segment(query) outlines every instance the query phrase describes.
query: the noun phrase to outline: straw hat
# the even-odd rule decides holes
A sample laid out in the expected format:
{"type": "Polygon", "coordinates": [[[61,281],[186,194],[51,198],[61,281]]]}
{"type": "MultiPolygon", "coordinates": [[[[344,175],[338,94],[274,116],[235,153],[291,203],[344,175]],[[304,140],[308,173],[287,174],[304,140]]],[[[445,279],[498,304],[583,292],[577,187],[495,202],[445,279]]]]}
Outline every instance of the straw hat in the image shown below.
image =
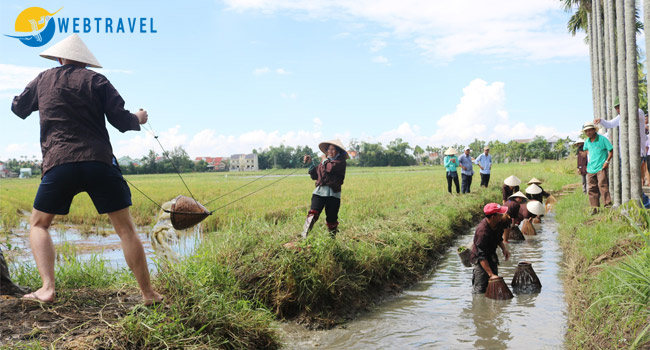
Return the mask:
{"type": "Polygon", "coordinates": [[[518,197],[526,199],[528,198],[520,191],[517,192],[508,197],[509,199],[512,198],[518,197]]]}
{"type": "Polygon", "coordinates": [[[527,184],[540,184],[543,182],[538,179],[534,177],[530,180],[529,180],[527,184]]]}
{"type": "Polygon", "coordinates": [[[526,204],[526,206],[527,210],[531,213],[535,215],[541,215],[545,214],[545,209],[542,203],[538,201],[534,200],[530,201],[526,204]]]}
{"type": "Polygon", "coordinates": [[[449,147],[444,153],[444,155],[457,155],[457,150],[451,147],[449,147]]]}
{"type": "Polygon", "coordinates": [[[585,122],[587,123],[583,124],[582,131],[585,131],[589,129],[597,129],[596,125],[592,122],[585,122]]]}
{"type": "Polygon", "coordinates": [[[59,58],[63,59],[67,59],[87,64],[88,66],[98,68],[103,68],[78,35],[77,34],[73,34],[52,46],[40,54],[41,57],[57,61],[59,58]]]}
{"type": "Polygon", "coordinates": [[[526,193],[529,194],[538,194],[542,192],[542,189],[538,186],[536,184],[532,184],[526,188],[526,193]]]}
{"type": "Polygon", "coordinates": [[[515,176],[513,175],[510,176],[504,180],[504,184],[508,185],[509,186],[517,186],[521,184],[521,180],[515,176]]]}
{"type": "Polygon", "coordinates": [[[323,153],[327,154],[327,149],[329,145],[333,145],[338,148],[343,154],[345,158],[346,159],[350,159],[349,155],[345,149],[340,139],[336,139],[334,140],[322,142],[319,144],[319,148],[323,153]]]}

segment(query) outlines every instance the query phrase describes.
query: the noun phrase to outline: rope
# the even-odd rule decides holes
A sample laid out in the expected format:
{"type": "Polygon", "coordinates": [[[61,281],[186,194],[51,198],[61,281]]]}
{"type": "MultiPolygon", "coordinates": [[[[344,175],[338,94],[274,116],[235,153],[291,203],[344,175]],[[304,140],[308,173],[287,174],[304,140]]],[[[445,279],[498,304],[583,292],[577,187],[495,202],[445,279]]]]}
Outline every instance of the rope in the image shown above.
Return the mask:
{"type": "Polygon", "coordinates": [[[273,169],[269,172],[241,186],[236,188],[231,191],[220,196],[205,203],[206,206],[211,203],[232,193],[236,191],[253,183],[254,182],[259,180],[274,172],[279,169],[275,168],[277,169],[273,169]]]}
{"type": "Polygon", "coordinates": [[[196,200],[193,194],[185,182],[179,170],[169,156],[168,153],[162,145],[160,141],[159,142],[159,137],[156,135],[152,126],[151,123],[147,122],[148,127],[149,125],[150,131],[145,128],[145,130],[146,130],[151,133],[151,134],[160,146],[163,151],[163,155],[168,159],[174,168],[185,187],[189,193],[192,199],[196,200]]]}
{"type": "Polygon", "coordinates": [[[238,201],[243,199],[264,189],[292,175],[298,171],[304,169],[304,167],[299,167],[301,168],[296,168],[295,170],[288,174],[271,183],[264,186],[260,188],[241,197],[223,205],[211,211],[212,212],[222,209],[238,201]]]}
{"type": "MultiPolygon", "coordinates": [[[[159,140],[158,134],[156,135],[151,123],[147,122],[146,127],[143,123],[142,127],[153,136],[163,151],[163,155],[169,160],[191,197],[197,205],[200,205],[185,182],[179,170],[169,156],[167,152],[159,140]]],[[[224,208],[232,204],[258,192],[292,175],[298,171],[304,168],[304,166],[302,166],[273,182],[245,195],[208,212],[208,215],[212,215],[216,211],[224,208]]],[[[269,172],[241,186],[206,203],[206,205],[226,196],[263,178],[278,170],[274,169],[269,172]]],[[[164,212],[168,213],[172,213],[170,210],[164,209],[160,205],[132,183],[125,178],[125,181],[153,203],[164,212]]],[[[207,213],[186,212],[172,212],[178,214],[199,215],[204,215],[207,213]]]]}

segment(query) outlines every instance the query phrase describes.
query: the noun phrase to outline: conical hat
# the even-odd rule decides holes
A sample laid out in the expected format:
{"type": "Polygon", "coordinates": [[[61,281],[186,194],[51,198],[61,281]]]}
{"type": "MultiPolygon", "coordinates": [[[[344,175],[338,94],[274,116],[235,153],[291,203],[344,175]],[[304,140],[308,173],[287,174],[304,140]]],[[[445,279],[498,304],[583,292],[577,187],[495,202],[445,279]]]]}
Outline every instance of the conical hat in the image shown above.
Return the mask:
{"type": "Polygon", "coordinates": [[[534,177],[532,179],[528,181],[529,186],[531,184],[540,184],[543,182],[538,179],[534,177]]]}
{"type": "Polygon", "coordinates": [[[77,34],[73,34],[52,46],[40,54],[41,57],[57,61],[59,58],[71,60],[87,64],[88,66],[98,68],[103,68],[92,53],[77,34]]]}
{"type": "Polygon", "coordinates": [[[527,210],[531,213],[539,216],[545,214],[545,209],[542,203],[538,201],[534,200],[533,200],[531,201],[530,201],[526,204],[527,210]]]}
{"type": "Polygon", "coordinates": [[[504,180],[504,184],[508,185],[509,186],[517,186],[521,184],[521,180],[515,176],[513,175],[510,176],[504,180]]]}
{"type": "Polygon", "coordinates": [[[457,155],[457,150],[451,147],[449,147],[444,153],[444,155],[457,155]]]}
{"type": "Polygon", "coordinates": [[[336,139],[334,140],[322,142],[319,144],[319,148],[323,153],[327,154],[327,149],[329,145],[333,145],[337,147],[342,151],[345,158],[346,159],[350,159],[349,155],[345,149],[340,139],[336,139]]]}
{"type": "Polygon", "coordinates": [[[527,197],[520,191],[517,192],[508,197],[509,198],[519,197],[522,198],[527,199],[527,197]]]}
{"type": "Polygon", "coordinates": [[[526,188],[526,193],[529,194],[538,194],[542,192],[542,189],[538,186],[536,184],[532,184],[526,188]]]}

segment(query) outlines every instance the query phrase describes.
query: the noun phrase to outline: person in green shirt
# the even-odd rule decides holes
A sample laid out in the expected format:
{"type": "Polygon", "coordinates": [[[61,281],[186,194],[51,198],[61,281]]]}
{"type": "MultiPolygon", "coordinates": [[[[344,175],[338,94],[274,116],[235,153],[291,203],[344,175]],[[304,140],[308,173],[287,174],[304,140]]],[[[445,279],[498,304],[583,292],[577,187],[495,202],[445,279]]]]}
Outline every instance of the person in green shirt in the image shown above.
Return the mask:
{"type": "Polygon", "coordinates": [[[587,137],[584,143],[583,149],[588,154],[587,173],[588,192],[590,204],[593,209],[592,213],[596,213],[602,199],[604,206],[609,207],[612,205],[609,190],[607,169],[613,154],[613,146],[607,138],[597,133],[595,123],[588,122],[583,125],[583,131],[587,137]]]}
{"type": "Polygon", "coordinates": [[[458,164],[457,151],[453,148],[449,147],[444,153],[445,157],[444,160],[444,164],[446,171],[446,175],[448,186],[448,191],[451,195],[452,191],[452,180],[454,183],[456,188],[456,192],[460,193],[459,181],[458,176],[457,170],[458,164]]]}

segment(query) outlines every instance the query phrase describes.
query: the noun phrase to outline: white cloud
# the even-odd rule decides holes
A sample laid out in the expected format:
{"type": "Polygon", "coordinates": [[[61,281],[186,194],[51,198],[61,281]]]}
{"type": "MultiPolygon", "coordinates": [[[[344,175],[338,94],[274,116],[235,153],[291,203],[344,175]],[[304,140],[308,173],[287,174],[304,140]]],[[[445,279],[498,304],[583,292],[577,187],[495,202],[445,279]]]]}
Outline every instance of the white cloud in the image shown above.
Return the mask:
{"type": "Polygon", "coordinates": [[[377,52],[383,49],[387,46],[387,43],[383,40],[378,38],[374,38],[370,43],[370,51],[373,52],[377,52]]]}
{"type": "Polygon", "coordinates": [[[297,94],[295,93],[283,93],[281,94],[282,98],[295,99],[297,96],[297,94]]]}
{"type": "Polygon", "coordinates": [[[7,64],[0,64],[0,91],[7,90],[23,90],[29,82],[36,78],[37,74],[49,68],[22,66],[7,64]]]}
{"type": "MultiPolygon", "coordinates": [[[[165,150],[170,151],[177,146],[182,146],[192,158],[203,156],[227,156],[238,153],[247,153],[255,149],[261,149],[282,144],[289,146],[308,145],[315,150],[322,135],[319,130],[311,131],[298,130],[281,133],[277,131],[254,130],[238,135],[228,135],[218,134],[214,129],[204,129],[191,136],[180,132],[180,125],[160,133],[159,139],[165,150]]],[[[141,134],[126,140],[121,140],[116,143],[115,154],[118,158],[124,156],[139,158],[147,154],[151,148],[161,155],[161,148],[149,134],[141,134]]]]}
{"type": "Polygon", "coordinates": [[[15,144],[9,144],[2,149],[0,155],[0,160],[7,160],[13,158],[18,159],[22,156],[26,156],[30,159],[35,156],[39,159],[41,159],[41,151],[39,143],[25,143],[19,144],[13,143],[15,144]]]}
{"type": "Polygon", "coordinates": [[[270,72],[270,69],[268,67],[264,67],[262,68],[258,68],[254,69],[253,74],[258,75],[266,74],[266,73],[270,72]]]}
{"type": "MultiPolygon", "coordinates": [[[[533,60],[586,57],[588,53],[582,35],[571,37],[567,32],[561,9],[557,0],[507,0],[493,1],[475,0],[453,1],[407,0],[224,0],[229,10],[241,12],[250,11],[270,14],[278,12],[302,19],[306,18],[346,20],[350,22],[367,21],[376,23],[392,30],[392,34],[412,41],[426,55],[437,62],[446,62],[459,55],[466,54],[494,55],[533,60]]],[[[383,48],[379,39],[376,45],[371,45],[371,51],[383,48]]]]}
{"type": "Polygon", "coordinates": [[[282,68],[278,68],[274,71],[278,74],[283,75],[289,74],[291,73],[282,68]]]}
{"type": "Polygon", "coordinates": [[[569,135],[554,128],[540,125],[528,126],[522,122],[514,123],[510,121],[505,105],[505,84],[501,82],[495,82],[489,85],[485,80],[476,79],[463,89],[464,94],[454,112],[443,116],[437,122],[437,129],[430,139],[432,144],[443,144],[466,143],[471,142],[476,138],[484,140],[497,140],[506,141],[518,138],[531,138],[537,135],[548,137],[555,135],[564,137],[569,135]]]}
{"type": "Polygon", "coordinates": [[[386,57],[380,55],[380,56],[373,57],[372,60],[373,63],[379,63],[388,64],[388,60],[389,61],[386,57]]]}
{"type": "Polygon", "coordinates": [[[317,117],[315,117],[314,119],[313,117],[314,129],[314,130],[319,131],[321,130],[323,123],[321,119],[317,117]]]}

